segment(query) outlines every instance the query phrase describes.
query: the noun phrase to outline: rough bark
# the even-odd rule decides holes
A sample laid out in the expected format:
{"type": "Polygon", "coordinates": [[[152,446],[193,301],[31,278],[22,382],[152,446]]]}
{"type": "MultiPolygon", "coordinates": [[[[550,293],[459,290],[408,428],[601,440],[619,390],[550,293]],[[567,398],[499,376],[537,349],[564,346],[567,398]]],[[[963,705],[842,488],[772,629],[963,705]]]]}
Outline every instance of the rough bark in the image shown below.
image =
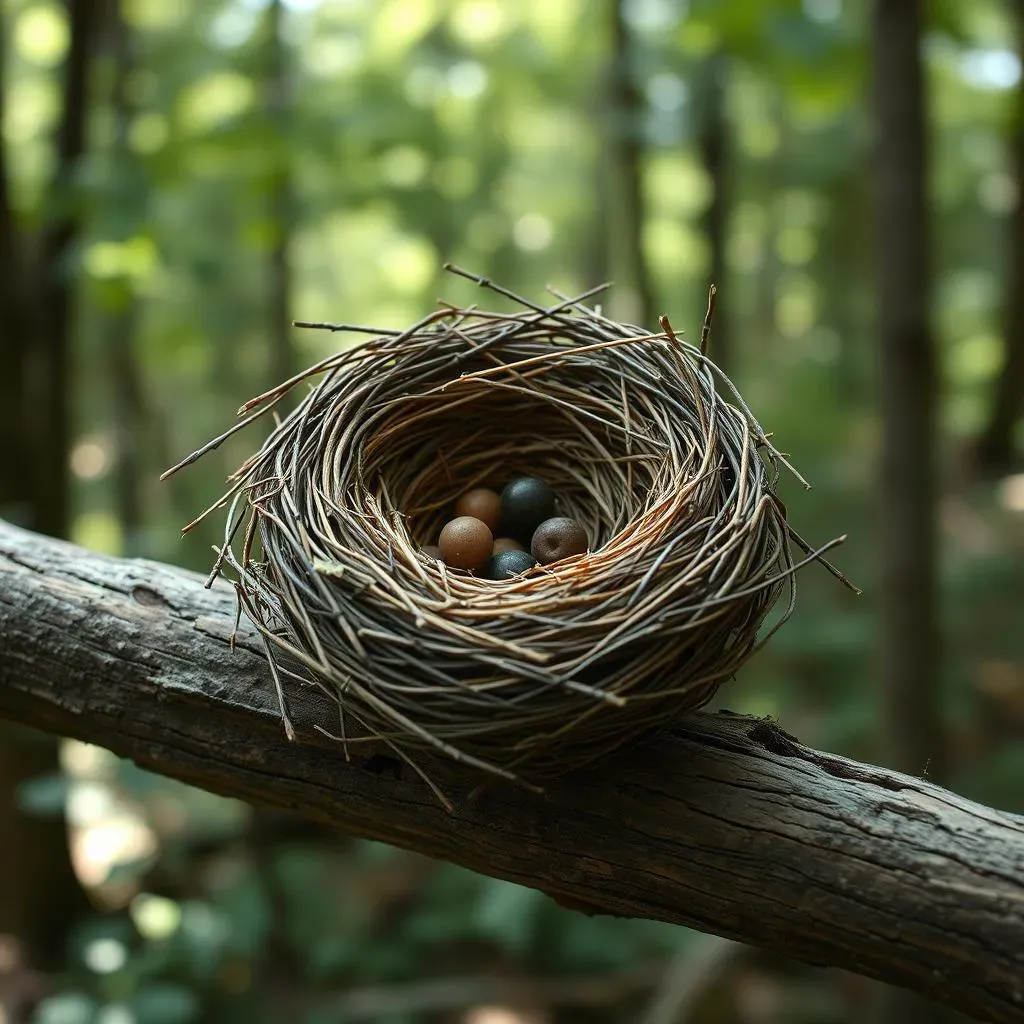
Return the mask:
{"type": "Polygon", "coordinates": [[[920,52],[920,13],[918,0],[877,0],[874,27],[874,76],[877,143],[874,159],[878,223],[879,321],[883,431],[880,488],[882,498],[880,547],[882,565],[881,644],[887,763],[901,770],[941,778],[943,769],[937,693],[938,637],[935,608],[935,431],[936,360],[930,332],[925,117],[925,103],[920,52]]]}
{"type": "Polygon", "coordinates": [[[103,745],[151,769],[222,794],[286,808],[344,829],[541,889],[578,910],[672,921],[764,947],[815,964],[832,964],[914,989],[985,1021],[1024,1020],[1024,818],[973,804],[926,781],[804,748],[769,721],[722,713],[695,715],[652,739],[550,787],[544,797],[497,785],[472,798],[478,780],[447,764],[431,762],[430,771],[455,805],[449,814],[417,775],[386,754],[356,746],[347,762],[339,745],[312,727],[337,723],[314,690],[293,691],[290,697],[300,739],[286,741],[258,639],[243,624],[233,651],[234,598],[225,584],[205,591],[194,574],[155,563],[110,559],[0,523],[0,713],[20,722],[103,745]]]}

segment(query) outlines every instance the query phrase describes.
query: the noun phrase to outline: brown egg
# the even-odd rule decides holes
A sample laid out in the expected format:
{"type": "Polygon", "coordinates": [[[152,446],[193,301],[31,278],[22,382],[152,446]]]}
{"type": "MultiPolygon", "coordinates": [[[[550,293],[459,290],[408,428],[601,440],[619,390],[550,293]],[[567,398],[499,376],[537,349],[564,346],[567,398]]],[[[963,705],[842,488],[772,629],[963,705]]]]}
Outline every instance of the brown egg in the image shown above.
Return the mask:
{"type": "Polygon", "coordinates": [[[588,548],[588,540],[586,532],[580,523],[570,518],[556,517],[545,520],[536,528],[531,541],[531,553],[540,564],[548,564],[570,556],[585,552],[588,548]]]}
{"type": "Polygon", "coordinates": [[[483,487],[470,490],[459,498],[454,507],[454,513],[456,517],[473,517],[483,522],[492,532],[498,524],[501,508],[501,497],[494,491],[483,487]]]}
{"type": "Polygon", "coordinates": [[[439,546],[435,545],[426,545],[421,548],[422,554],[433,560],[442,560],[442,554],[439,546]]]}
{"type": "Polygon", "coordinates": [[[493,554],[498,554],[505,551],[526,551],[525,547],[519,542],[511,538],[505,537],[495,538],[493,545],[493,554]]]}
{"type": "Polygon", "coordinates": [[[464,569],[476,569],[483,565],[491,556],[493,545],[493,537],[486,523],[474,517],[468,516],[459,516],[445,525],[440,534],[439,543],[442,558],[447,565],[464,569]]]}

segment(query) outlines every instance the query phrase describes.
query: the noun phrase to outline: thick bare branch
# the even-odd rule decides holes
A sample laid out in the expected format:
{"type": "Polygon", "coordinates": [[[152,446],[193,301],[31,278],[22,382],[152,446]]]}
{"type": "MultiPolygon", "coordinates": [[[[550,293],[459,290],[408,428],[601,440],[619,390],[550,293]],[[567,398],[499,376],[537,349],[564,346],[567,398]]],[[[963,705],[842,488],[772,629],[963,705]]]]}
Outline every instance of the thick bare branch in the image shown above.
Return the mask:
{"type": "Polygon", "coordinates": [[[356,748],[347,763],[340,746],[312,729],[316,721],[332,726],[326,705],[306,691],[293,695],[299,742],[287,743],[280,727],[273,688],[256,637],[243,627],[234,652],[227,646],[234,622],[234,597],[224,585],[204,591],[197,576],[161,564],[105,558],[0,523],[0,715],[105,746],[152,770],[243,799],[286,807],[338,827],[537,888],[577,910],[673,921],[785,953],[811,963],[837,965],[919,991],[986,1021],[1024,1020],[1024,819],[972,803],[928,782],[806,749],[769,722],[722,713],[696,715],[654,739],[554,785],[544,798],[498,785],[471,799],[477,781],[440,762],[430,769],[456,807],[448,814],[417,775],[387,754],[356,748]]]}

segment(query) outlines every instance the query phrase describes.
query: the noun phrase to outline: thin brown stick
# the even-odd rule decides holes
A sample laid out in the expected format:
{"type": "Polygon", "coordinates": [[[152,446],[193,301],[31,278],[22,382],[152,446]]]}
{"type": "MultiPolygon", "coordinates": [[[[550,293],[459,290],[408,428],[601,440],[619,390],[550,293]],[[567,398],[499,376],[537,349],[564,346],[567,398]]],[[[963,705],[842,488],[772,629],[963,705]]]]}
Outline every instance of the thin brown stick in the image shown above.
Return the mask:
{"type": "Polygon", "coordinates": [[[709,338],[717,300],[717,285],[711,284],[708,294],[707,308],[701,333],[700,342],[700,351],[702,356],[707,356],[709,338]]]}

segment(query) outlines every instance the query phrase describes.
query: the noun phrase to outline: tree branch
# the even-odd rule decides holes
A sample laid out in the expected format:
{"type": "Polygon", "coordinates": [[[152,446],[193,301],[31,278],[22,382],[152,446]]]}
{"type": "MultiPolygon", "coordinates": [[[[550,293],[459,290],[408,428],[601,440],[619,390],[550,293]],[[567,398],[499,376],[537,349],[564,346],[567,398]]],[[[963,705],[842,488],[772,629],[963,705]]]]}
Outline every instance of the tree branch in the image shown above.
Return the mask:
{"type": "Polygon", "coordinates": [[[234,652],[229,647],[235,599],[226,585],[204,591],[196,575],[155,563],[107,558],[0,523],[0,715],[104,746],[148,768],[222,794],[284,807],[344,829],[543,890],[577,910],[671,921],[765,947],[814,964],[835,965],[910,988],[984,1020],[1019,1022],[1024,1014],[1024,818],[977,805],[921,780],[806,749],[768,721],[723,713],[695,715],[654,739],[552,786],[545,797],[494,786],[474,801],[468,796],[480,781],[440,762],[430,768],[456,807],[448,814],[414,773],[392,758],[356,747],[348,764],[339,745],[313,730],[314,722],[336,729],[328,704],[307,689],[290,694],[300,739],[289,744],[281,730],[272,683],[255,634],[243,627],[234,652]]]}

